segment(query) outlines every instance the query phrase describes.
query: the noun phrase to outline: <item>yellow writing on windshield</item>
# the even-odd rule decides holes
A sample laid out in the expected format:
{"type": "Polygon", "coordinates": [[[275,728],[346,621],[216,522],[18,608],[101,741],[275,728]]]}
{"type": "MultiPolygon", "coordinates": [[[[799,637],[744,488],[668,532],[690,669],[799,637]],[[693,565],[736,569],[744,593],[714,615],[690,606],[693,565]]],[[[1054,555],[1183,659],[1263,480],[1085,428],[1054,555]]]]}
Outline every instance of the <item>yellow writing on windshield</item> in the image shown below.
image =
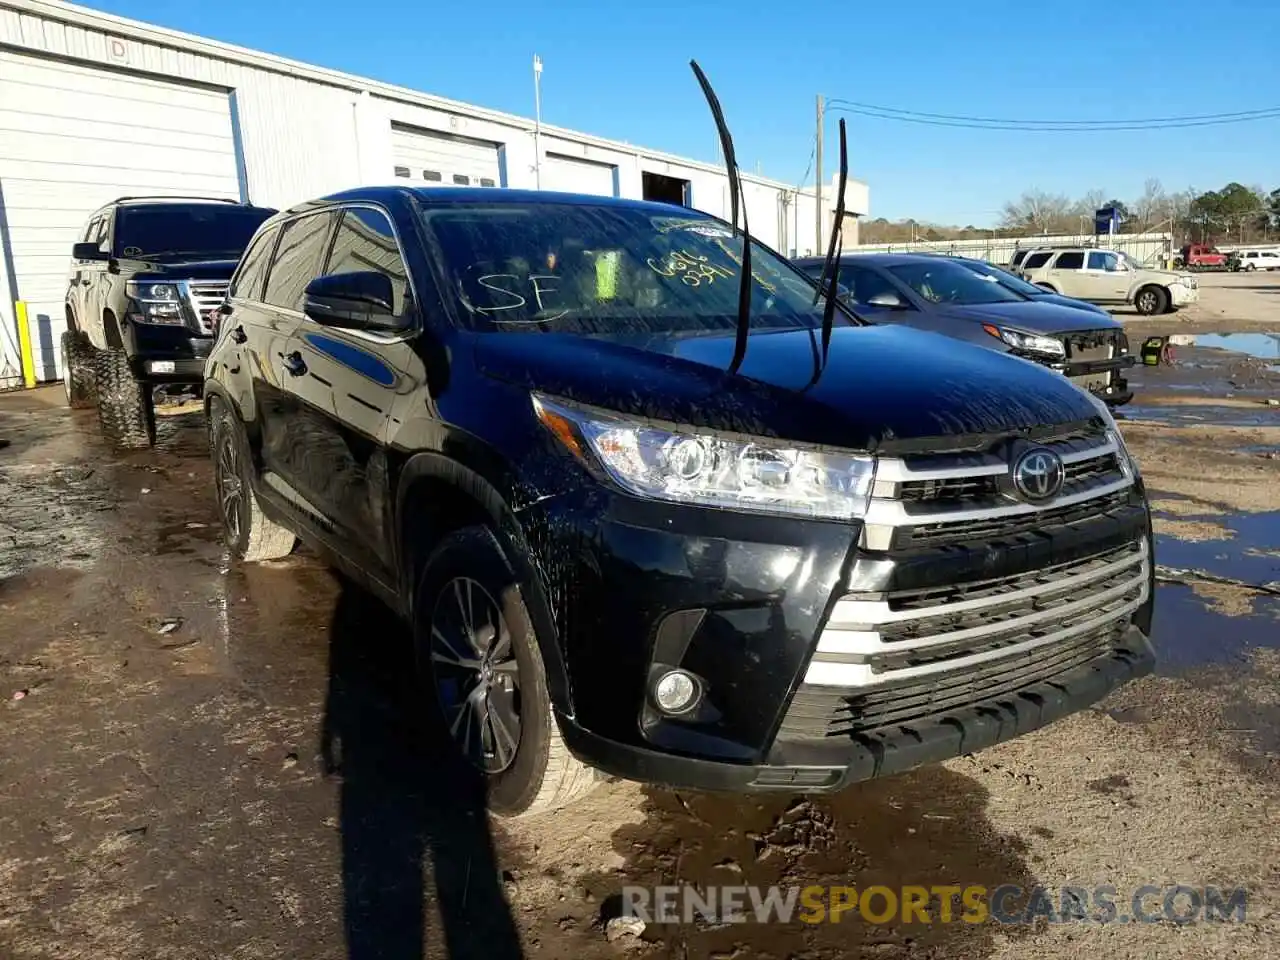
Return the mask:
{"type": "Polygon", "coordinates": [[[678,277],[687,285],[693,287],[714,283],[717,278],[733,278],[734,273],[725,267],[710,262],[708,257],[681,250],[677,250],[661,260],[649,257],[646,262],[650,269],[661,276],[671,278],[678,277]]]}

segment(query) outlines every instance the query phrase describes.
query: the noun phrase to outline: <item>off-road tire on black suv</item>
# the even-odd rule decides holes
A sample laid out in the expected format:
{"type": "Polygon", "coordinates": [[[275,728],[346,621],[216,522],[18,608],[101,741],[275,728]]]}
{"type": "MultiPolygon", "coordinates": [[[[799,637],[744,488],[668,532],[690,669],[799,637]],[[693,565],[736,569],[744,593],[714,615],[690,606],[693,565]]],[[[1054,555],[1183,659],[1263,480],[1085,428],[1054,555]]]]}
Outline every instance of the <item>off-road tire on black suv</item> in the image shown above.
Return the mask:
{"type": "Polygon", "coordinates": [[[96,401],[96,360],[98,352],[86,334],[79,330],[69,329],[62,334],[61,346],[64,386],[69,406],[74,409],[85,409],[93,406],[96,401]]]}
{"type": "Polygon", "coordinates": [[[244,428],[238,417],[221,400],[211,399],[209,407],[210,444],[215,476],[215,489],[226,542],[235,556],[244,561],[255,562],[284,558],[294,549],[297,539],[293,532],[269,519],[262,511],[252,486],[251,454],[244,428]]]}
{"type": "Polygon", "coordinates": [[[100,422],[105,436],[118,447],[129,449],[143,449],[151,447],[155,441],[155,412],[151,385],[137,382],[133,374],[128,355],[120,347],[97,351],[95,362],[97,401],[100,422]]]}
{"type": "MultiPolygon", "coordinates": [[[[424,565],[415,598],[413,628],[419,675],[447,730],[456,717],[446,716],[439,696],[442,677],[431,654],[442,651],[437,622],[441,609],[455,602],[457,583],[468,580],[491,601],[510,638],[508,655],[502,658],[516,682],[519,728],[514,757],[499,773],[476,768],[486,777],[488,809],[503,817],[531,815],[563,807],[590,792],[600,781],[596,771],[575,758],[564,742],[553,714],[542,657],[534,628],[512,567],[491,530],[477,525],[447,535],[437,546],[424,565]]],[[[454,748],[466,755],[455,739],[454,748]]]]}

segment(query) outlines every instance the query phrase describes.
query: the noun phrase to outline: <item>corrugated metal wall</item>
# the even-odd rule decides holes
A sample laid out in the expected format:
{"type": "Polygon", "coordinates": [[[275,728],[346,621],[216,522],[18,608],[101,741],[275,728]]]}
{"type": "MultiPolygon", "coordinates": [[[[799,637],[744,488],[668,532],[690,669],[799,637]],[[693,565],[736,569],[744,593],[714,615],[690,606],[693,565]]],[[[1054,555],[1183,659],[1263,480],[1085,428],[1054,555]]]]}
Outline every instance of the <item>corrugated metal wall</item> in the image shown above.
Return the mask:
{"type": "Polygon", "coordinates": [[[1143,263],[1154,266],[1159,265],[1169,254],[1172,242],[1171,234],[1148,234],[1136,235],[1119,234],[1112,238],[1096,238],[1091,235],[1062,235],[1026,238],[980,238],[965,240],[937,241],[922,241],[910,243],[846,245],[844,253],[887,253],[940,252],[980,258],[999,264],[1008,264],[1016,250],[1044,246],[1083,245],[1099,245],[1125,252],[1143,263]]]}

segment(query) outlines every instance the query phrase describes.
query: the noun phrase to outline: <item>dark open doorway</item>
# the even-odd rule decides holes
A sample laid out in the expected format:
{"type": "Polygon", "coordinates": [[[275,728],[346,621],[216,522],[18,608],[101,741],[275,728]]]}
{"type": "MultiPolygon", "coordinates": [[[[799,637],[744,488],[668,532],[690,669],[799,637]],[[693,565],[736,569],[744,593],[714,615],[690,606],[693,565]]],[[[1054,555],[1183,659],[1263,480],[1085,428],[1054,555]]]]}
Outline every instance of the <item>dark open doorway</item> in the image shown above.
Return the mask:
{"type": "Polygon", "coordinates": [[[642,179],[643,199],[685,206],[689,206],[690,182],[687,180],[649,172],[642,172],[642,179]]]}

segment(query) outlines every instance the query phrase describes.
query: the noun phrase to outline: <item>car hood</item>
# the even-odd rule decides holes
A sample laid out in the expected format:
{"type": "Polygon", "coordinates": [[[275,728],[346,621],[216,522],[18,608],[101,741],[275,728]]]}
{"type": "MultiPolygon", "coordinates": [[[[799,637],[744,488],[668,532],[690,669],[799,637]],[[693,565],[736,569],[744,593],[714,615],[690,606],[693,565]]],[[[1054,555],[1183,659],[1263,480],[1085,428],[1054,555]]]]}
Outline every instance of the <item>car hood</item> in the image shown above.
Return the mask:
{"type": "Polygon", "coordinates": [[[1111,314],[1104,308],[1089,302],[1059,294],[1049,293],[1047,291],[1034,297],[1035,302],[1050,303],[1096,314],[1100,317],[1111,318],[1111,314]]]}
{"type": "Polygon", "coordinates": [[[976,322],[1008,326],[1034,333],[1055,334],[1087,329],[1113,328],[1120,329],[1123,325],[1108,315],[1089,313],[1085,315],[1079,307],[1038,299],[1034,300],[964,306],[944,305],[940,309],[946,316],[976,322]]]}
{"type": "Polygon", "coordinates": [[[122,268],[131,279],[143,280],[180,279],[189,279],[230,280],[238,264],[238,260],[194,260],[186,261],[170,260],[160,261],[138,260],[121,260],[122,268]]]}
{"type": "Polygon", "coordinates": [[[734,333],[582,335],[554,333],[489,333],[475,336],[476,366],[487,375],[565,399],[654,420],[857,450],[873,450],[888,444],[910,448],[909,441],[941,437],[966,438],[1023,432],[1032,428],[1085,421],[1098,414],[1088,397],[1059,375],[1030,362],[901,325],[836,328],[825,368],[814,374],[821,347],[817,330],[754,331],[738,376],[727,373],[734,347],[734,333]]]}

